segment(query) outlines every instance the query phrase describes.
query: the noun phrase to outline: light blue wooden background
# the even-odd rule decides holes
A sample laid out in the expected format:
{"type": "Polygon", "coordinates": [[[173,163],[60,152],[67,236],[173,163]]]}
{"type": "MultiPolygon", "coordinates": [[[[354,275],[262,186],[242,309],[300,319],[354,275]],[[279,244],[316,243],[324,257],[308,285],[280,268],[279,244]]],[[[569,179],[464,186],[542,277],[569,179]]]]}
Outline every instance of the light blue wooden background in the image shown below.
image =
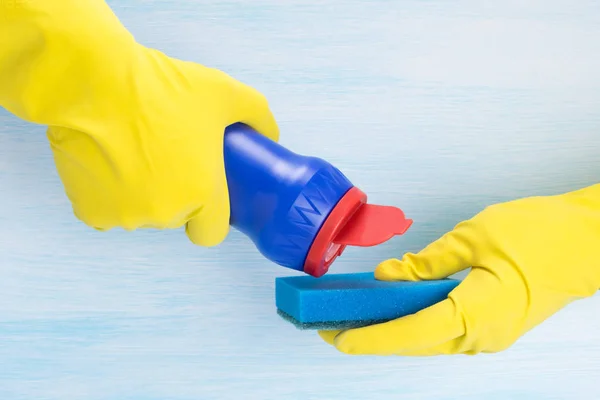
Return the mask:
{"type": "MultiPolygon", "coordinates": [[[[406,236],[374,249],[348,251],[335,265],[335,272],[370,271],[379,260],[420,248],[488,204],[521,196],[560,193],[597,182],[600,170],[600,5],[597,1],[347,1],[222,1],[110,1],[120,18],[142,42],[178,57],[219,67],[266,93],[281,125],[283,144],[301,153],[322,156],[339,167],[376,202],[400,205],[416,223],[406,236]]],[[[265,262],[246,239],[235,233],[218,249],[207,250],[190,245],[182,232],[99,233],[87,229],[73,218],[55,171],[43,128],[23,123],[2,111],[0,121],[0,399],[174,399],[595,399],[600,368],[600,298],[576,303],[521,339],[511,350],[495,355],[441,358],[353,358],[337,353],[311,332],[299,332],[275,315],[273,278],[293,273],[265,262]]]]}

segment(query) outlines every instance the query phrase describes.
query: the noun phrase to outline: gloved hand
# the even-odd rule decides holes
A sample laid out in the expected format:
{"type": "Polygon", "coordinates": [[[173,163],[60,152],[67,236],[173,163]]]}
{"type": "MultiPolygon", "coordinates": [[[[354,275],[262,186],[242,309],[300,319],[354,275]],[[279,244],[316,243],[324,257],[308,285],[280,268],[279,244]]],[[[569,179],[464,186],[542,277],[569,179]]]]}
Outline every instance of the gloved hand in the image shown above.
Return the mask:
{"type": "Polygon", "coordinates": [[[452,230],[417,254],[407,254],[400,260],[388,260],[379,265],[375,272],[376,278],[382,280],[422,280],[441,279],[472,266],[470,273],[450,294],[447,299],[415,314],[389,322],[343,332],[333,331],[320,332],[321,337],[340,351],[348,354],[421,356],[459,353],[470,354],[498,352],[508,348],[522,335],[573,301],[591,296],[600,288],[600,184],[562,195],[543,197],[532,197],[499,204],[489,207],[471,219],[460,223],[452,230]]]}
{"type": "Polygon", "coordinates": [[[45,0],[24,2],[0,2],[0,106],[27,121],[50,126],[47,133],[59,174],[77,217],[90,226],[102,230],[119,227],[129,230],[146,227],[159,228],[177,228],[186,224],[187,234],[194,243],[207,246],[216,245],[224,239],[229,229],[229,199],[223,160],[223,136],[226,126],[236,122],[244,122],[277,142],[279,133],[278,127],[263,95],[220,71],[190,62],[173,59],[158,51],[140,45],[124,27],[103,0],[45,0]]]}

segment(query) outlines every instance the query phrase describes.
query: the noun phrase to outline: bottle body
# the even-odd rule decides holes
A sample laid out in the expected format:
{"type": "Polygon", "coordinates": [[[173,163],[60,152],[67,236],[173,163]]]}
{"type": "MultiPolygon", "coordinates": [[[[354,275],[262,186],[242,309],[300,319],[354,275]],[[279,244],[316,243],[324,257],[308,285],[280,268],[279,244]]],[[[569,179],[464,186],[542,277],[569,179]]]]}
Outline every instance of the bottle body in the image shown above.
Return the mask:
{"type": "Polygon", "coordinates": [[[292,152],[277,143],[259,134],[246,125],[239,123],[230,126],[226,129],[224,139],[224,158],[230,201],[231,215],[230,224],[251,239],[262,254],[268,259],[282,266],[302,271],[306,257],[315,238],[324,222],[340,200],[354,185],[336,168],[320,158],[303,156],[292,152]]]}

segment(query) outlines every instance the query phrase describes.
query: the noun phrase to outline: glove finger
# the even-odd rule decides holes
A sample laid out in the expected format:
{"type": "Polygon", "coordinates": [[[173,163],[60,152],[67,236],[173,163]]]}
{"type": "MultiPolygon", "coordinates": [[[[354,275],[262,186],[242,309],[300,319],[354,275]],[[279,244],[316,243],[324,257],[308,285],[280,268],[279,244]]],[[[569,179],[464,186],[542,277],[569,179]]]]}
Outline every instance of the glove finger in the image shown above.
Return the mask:
{"type": "MultiPolygon", "coordinates": [[[[449,342],[463,335],[465,331],[463,318],[452,299],[447,299],[417,313],[389,322],[356,329],[347,330],[336,335],[332,344],[341,352],[353,355],[375,355],[428,354],[431,349],[449,342]]],[[[324,340],[330,339],[330,334],[325,334],[324,340]]]]}
{"type": "Polygon", "coordinates": [[[430,244],[417,254],[411,253],[405,254],[402,260],[390,259],[379,264],[374,271],[376,279],[389,281],[400,280],[414,281],[442,279],[472,266],[474,256],[473,245],[470,240],[469,229],[466,224],[459,224],[456,228],[430,244]]]}
{"type": "MultiPolygon", "coordinates": [[[[456,343],[461,340],[458,338],[442,344],[428,349],[409,350],[401,351],[394,355],[403,356],[430,356],[446,354],[453,354],[456,347],[456,343]]],[[[335,338],[343,331],[337,330],[333,330],[331,331],[328,330],[324,331],[317,331],[322,340],[326,342],[326,343],[335,347],[335,338]]]]}
{"type": "Polygon", "coordinates": [[[335,337],[344,331],[338,330],[319,330],[318,333],[321,338],[327,343],[331,345],[334,345],[335,337]]]}
{"type": "MultiPolygon", "coordinates": [[[[458,343],[462,342],[459,337],[450,341],[434,347],[428,349],[410,350],[405,351],[397,354],[399,355],[412,356],[440,355],[438,354],[453,354],[456,347],[458,343]]],[[[321,338],[325,342],[330,345],[335,346],[335,339],[339,334],[343,332],[342,330],[321,330],[317,332],[321,338]]]]}
{"type": "Polygon", "coordinates": [[[430,348],[426,348],[413,350],[408,350],[396,353],[396,355],[400,356],[411,357],[419,357],[438,356],[443,355],[466,354],[472,354],[467,351],[465,351],[461,348],[464,342],[464,337],[459,337],[454,339],[436,346],[430,348]]]}
{"type": "MultiPolygon", "coordinates": [[[[396,355],[409,356],[424,356],[446,354],[451,354],[455,353],[455,349],[457,348],[457,344],[462,342],[459,337],[455,339],[450,341],[434,347],[428,349],[408,350],[399,353],[396,355]]],[[[328,344],[334,346],[336,336],[344,331],[338,330],[322,330],[317,332],[322,340],[328,344]]]]}
{"type": "MultiPolygon", "coordinates": [[[[210,247],[220,244],[226,237],[229,232],[230,208],[227,184],[224,174],[217,180],[213,198],[202,207],[197,214],[192,217],[186,224],[186,233],[191,242],[199,246],[210,247]]],[[[219,169],[223,170],[222,165],[219,169]]]]}
{"type": "Polygon", "coordinates": [[[241,122],[247,124],[260,133],[277,142],[279,139],[279,128],[265,96],[255,89],[241,82],[236,82],[235,92],[234,109],[230,124],[241,122]]]}

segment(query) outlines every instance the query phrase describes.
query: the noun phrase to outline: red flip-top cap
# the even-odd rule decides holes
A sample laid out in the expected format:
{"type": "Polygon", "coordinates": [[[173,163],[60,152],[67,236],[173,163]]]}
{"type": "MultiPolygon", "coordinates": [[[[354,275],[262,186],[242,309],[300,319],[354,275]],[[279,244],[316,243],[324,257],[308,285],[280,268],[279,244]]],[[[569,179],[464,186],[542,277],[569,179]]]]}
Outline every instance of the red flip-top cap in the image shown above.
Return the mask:
{"type": "Polygon", "coordinates": [[[353,186],[338,203],[322,226],[309,251],[304,266],[304,272],[315,277],[319,277],[325,274],[335,259],[342,254],[347,245],[367,247],[380,244],[390,239],[394,236],[404,234],[414,221],[405,218],[403,211],[396,207],[367,204],[367,196],[359,189],[353,186]]]}

